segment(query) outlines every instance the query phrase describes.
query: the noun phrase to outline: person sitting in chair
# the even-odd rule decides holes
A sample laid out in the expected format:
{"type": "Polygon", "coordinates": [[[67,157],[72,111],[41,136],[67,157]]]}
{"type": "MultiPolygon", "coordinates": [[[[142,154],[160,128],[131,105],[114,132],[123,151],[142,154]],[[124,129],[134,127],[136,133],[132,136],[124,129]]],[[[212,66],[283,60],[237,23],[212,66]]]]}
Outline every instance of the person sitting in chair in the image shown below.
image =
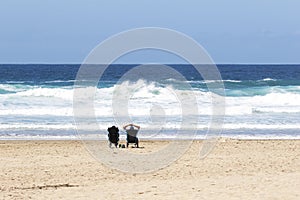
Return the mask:
{"type": "Polygon", "coordinates": [[[137,134],[140,129],[140,126],[139,126],[132,124],[128,124],[123,127],[127,134],[127,147],[128,149],[129,143],[134,143],[137,148],[139,148],[139,141],[137,137],[137,134]]]}
{"type": "Polygon", "coordinates": [[[117,127],[113,126],[111,127],[110,127],[106,130],[110,133],[108,133],[108,137],[110,144],[109,142],[109,146],[110,148],[112,144],[114,144],[116,148],[117,148],[119,140],[119,129],[117,127]]]}

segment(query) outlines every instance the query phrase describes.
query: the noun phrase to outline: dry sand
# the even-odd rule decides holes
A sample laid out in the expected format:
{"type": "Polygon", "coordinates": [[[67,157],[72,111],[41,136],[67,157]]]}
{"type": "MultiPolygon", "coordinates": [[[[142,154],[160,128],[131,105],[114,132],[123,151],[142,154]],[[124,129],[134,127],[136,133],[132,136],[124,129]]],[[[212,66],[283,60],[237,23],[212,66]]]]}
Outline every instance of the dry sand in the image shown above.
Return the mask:
{"type": "MultiPolygon", "coordinates": [[[[79,141],[0,141],[0,199],[295,199],[300,200],[300,140],[240,140],[222,139],[205,159],[198,158],[201,141],[195,141],[187,152],[178,160],[169,166],[155,172],[142,174],[130,174],[111,169],[97,161],[87,152],[83,144],[79,141]]],[[[123,150],[142,154],[153,149],[157,149],[169,143],[168,141],[143,141],[139,144],[144,148],[137,149],[131,148],[123,150]]]]}

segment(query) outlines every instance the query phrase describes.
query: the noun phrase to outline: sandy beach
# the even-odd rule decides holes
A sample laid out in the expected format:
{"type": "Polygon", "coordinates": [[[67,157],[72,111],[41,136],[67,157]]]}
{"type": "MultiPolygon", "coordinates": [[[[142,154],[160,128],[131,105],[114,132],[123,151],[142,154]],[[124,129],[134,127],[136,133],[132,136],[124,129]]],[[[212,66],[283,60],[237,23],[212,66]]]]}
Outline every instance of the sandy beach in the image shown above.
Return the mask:
{"type": "MultiPolygon", "coordinates": [[[[244,140],[220,139],[213,151],[204,159],[198,159],[200,141],[195,141],[184,155],[170,165],[160,170],[150,173],[134,174],[121,172],[107,167],[93,158],[80,141],[0,141],[0,199],[296,199],[300,199],[300,140],[244,140]]],[[[163,146],[171,141],[141,141],[139,149],[131,148],[122,150],[141,154],[163,146]]]]}

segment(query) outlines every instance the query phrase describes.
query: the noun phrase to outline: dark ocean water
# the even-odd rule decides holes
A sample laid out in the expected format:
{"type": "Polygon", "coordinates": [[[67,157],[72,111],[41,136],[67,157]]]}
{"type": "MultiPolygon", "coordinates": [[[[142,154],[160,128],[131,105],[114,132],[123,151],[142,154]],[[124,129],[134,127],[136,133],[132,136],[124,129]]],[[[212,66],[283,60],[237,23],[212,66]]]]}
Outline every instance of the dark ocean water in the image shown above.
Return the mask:
{"type": "MultiPolygon", "coordinates": [[[[230,137],[249,138],[300,138],[300,65],[217,65],[225,86],[226,112],[222,135],[230,137]]],[[[0,66],[0,138],[16,139],[25,137],[46,138],[72,138],[76,136],[76,128],[73,117],[73,88],[77,73],[80,65],[66,65],[62,64],[48,65],[29,64],[25,65],[16,65],[6,64],[0,66]]],[[[198,137],[205,135],[209,124],[211,104],[210,99],[211,93],[201,75],[190,65],[167,65],[184,77],[184,82],[189,84],[191,88],[182,88],[182,80],[175,80],[172,74],[166,74],[160,79],[155,81],[149,80],[139,73],[134,74],[134,79],[126,79],[126,75],[138,65],[112,65],[105,71],[98,84],[95,99],[95,112],[99,125],[98,133],[106,135],[106,128],[116,122],[112,114],[111,105],[112,98],[117,86],[133,91],[131,102],[129,102],[129,113],[132,121],[142,126],[141,137],[172,138],[172,133],[180,127],[181,118],[176,98],[172,96],[172,90],[188,95],[196,95],[199,106],[199,112],[198,137]],[[166,119],[165,124],[160,124],[160,127],[153,126],[153,119],[148,115],[152,105],[161,105],[165,110],[166,116],[157,116],[166,119]]],[[[154,70],[160,71],[159,67],[152,66],[154,70]]]]}

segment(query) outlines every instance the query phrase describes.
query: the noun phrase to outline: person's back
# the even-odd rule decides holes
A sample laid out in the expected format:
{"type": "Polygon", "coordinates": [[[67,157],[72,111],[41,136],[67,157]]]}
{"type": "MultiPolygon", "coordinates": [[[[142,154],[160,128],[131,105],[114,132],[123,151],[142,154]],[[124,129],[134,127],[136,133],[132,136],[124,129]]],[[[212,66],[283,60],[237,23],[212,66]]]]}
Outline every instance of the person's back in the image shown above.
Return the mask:
{"type": "Polygon", "coordinates": [[[131,143],[135,143],[137,148],[139,147],[139,141],[137,137],[137,134],[140,129],[140,126],[139,126],[132,124],[128,124],[123,127],[127,134],[127,148],[130,142],[131,143]],[[128,126],[129,128],[129,129],[127,128],[128,126]]]}
{"type": "Polygon", "coordinates": [[[130,127],[130,129],[126,130],[127,134],[131,135],[129,136],[136,137],[137,136],[138,130],[133,128],[134,127],[130,127]]]}

